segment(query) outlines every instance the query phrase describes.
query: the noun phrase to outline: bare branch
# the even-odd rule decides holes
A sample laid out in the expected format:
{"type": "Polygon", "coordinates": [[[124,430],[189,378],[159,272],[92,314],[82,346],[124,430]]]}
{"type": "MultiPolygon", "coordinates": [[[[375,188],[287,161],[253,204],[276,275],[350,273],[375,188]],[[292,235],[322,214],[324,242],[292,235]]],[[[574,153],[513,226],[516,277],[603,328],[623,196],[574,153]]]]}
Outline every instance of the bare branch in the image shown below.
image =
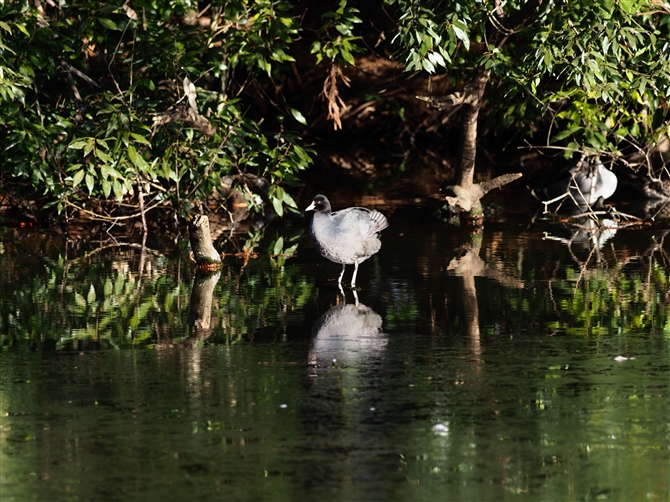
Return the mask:
{"type": "Polygon", "coordinates": [[[521,173],[507,173],[487,181],[482,182],[480,185],[485,195],[487,193],[492,189],[499,188],[523,176],[521,173]]]}

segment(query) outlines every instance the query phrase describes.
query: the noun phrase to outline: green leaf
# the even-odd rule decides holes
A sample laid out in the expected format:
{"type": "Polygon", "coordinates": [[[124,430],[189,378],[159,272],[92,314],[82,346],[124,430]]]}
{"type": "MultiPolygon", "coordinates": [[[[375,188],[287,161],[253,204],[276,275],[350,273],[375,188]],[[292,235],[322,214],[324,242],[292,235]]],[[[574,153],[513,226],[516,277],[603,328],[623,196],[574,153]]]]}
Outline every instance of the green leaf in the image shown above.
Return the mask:
{"type": "Polygon", "coordinates": [[[551,143],[556,142],[566,138],[581,130],[583,128],[580,126],[577,126],[570,128],[559,133],[552,138],[551,143]]]}
{"type": "Polygon", "coordinates": [[[98,20],[102,26],[103,25],[106,28],[113,30],[119,31],[121,30],[111,19],[105,18],[99,18],[98,20]]]}
{"type": "Polygon", "coordinates": [[[633,14],[637,12],[638,8],[638,1],[636,0],[620,0],[619,4],[621,5],[622,10],[628,14],[633,14]]]}
{"type": "Polygon", "coordinates": [[[87,173],[85,177],[86,184],[90,194],[94,193],[93,192],[94,187],[95,183],[94,177],[89,173],[87,173]]]}
{"type": "Polygon", "coordinates": [[[117,179],[115,179],[112,185],[112,187],[115,196],[120,203],[123,199],[123,188],[121,182],[117,179]]]}
{"type": "Polygon", "coordinates": [[[275,243],[273,251],[273,255],[276,256],[282,253],[284,242],[283,237],[279,237],[275,243]]]}
{"type": "Polygon", "coordinates": [[[302,113],[298,110],[290,107],[290,111],[294,118],[300,123],[307,126],[307,122],[305,118],[302,113]]]}
{"type": "Polygon", "coordinates": [[[130,136],[140,143],[147,146],[151,146],[151,143],[143,136],[139,134],[135,133],[130,133],[130,136]]]}
{"type": "Polygon", "coordinates": [[[285,203],[289,206],[297,209],[298,208],[297,204],[290,194],[286,192],[284,192],[283,201],[285,203]]]}
{"type": "Polygon", "coordinates": [[[634,137],[638,137],[640,133],[640,128],[638,122],[634,123],[630,129],[630,134],[634,137]]]}
{"type": "Polygon", "coordinates": [[[23,33],[27,36],[30,37],[30,35],[28,31],[24,25],[22,24],[16,24],[17,28],[23,33]]]}
{"type": "Polygon", "coordinates": [[[341,51],[341,55],[344,60],[349,64],[353,66],[355,66],[355,60],[352,54],[347,50],[343,48],[341,51]]]}
{"type": "Polygon", "coordinates": [[[283,216],[283,209],[282,200],[279,199],[275,197],[271,198],[274,209],[278,216],[283,216]]]}
{"type": "Polygon", "coordinates": [[[73,177],[73,188],[74,188],[83,180],[85,173],[83,169],[77,172],[73,177]]]}
{"type": "Polygon", "coordinates": [[[445,61],[441,55],[437,52],[430,52],[428,55],[429,60],[436,66],[439,66],[446,67],[446,65],[445,61]]]}
{"type": "Polygon", "coordinates": [[[427,59],[423,59],[421,62],[424,69],[426,71],[429,73],[433,73],[435,72],[435,68],[433,64],[427,59]]]}
{"type": "Polygon", "coordinates": [[[462,41],[466,50],[469,50],[470,44],[469,36],[467,33],[467,27],[463,22],[457,21],[452,24],[451,28],[458,39],[462,41]]]}
{"type": "Polygon", "coordinates": [[[95,150],[95,154],[101,161],[105,163],[110,164],[113,162],[113,159],[106,153],[100,149],[99,148],[95,150]]]}
{"type": "Polygon", "coordinates": [[[109,198],[110,193],[111,191],[111,184],[109,180],[107,179],[103,179],[102,182],[102,187],[105,198],[109,198]]]}
{"type": "Polygon", "coordinates": [[[136,150],[133,145],[128,145],[127,150],[127,154],[129,159],[133,164],[133,165],[137,166],[137,154],[136,150]]]}
{"type": "Polygon", "coordinates": [[[89,138],[85,138],[83,139],[79,139],[72,142],[68,147],[68,148],[75,149],[82,149],[88,145],[89,143],[89,138]]]}

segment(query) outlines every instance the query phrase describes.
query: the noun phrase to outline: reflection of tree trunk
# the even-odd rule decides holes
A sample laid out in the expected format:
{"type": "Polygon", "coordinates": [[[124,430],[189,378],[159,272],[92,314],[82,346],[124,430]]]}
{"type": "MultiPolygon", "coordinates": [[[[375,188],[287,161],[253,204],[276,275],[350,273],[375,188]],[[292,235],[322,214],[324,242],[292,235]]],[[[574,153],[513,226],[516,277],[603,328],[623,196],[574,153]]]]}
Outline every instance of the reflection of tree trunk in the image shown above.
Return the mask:
{"type": "Polygon", "coordinates": [[[483,239],[483,227],[472,227],[467,237],[468,241],[456,250],[456,255],[449,263],[447,269],[451,275],[459,276],[462,289],[461,295],[464,303],[466,331],[469,337],[472,356],[476,362],[480,362],[481,358],[480,333],[478,317],[478,303],[474,278],[477,276],[491,278],[503,286],[507,287],[524,288],[524,282],[508,275],[504,271],[492,269],[479,257],[483,239]]]}
{"type": "Polygon", "coordinates": [[[462,295],[464,304],[466,328],[469,339],[471,353],[475,362],[480,362],[481,353],[480,336],[480,332],[478,318],[478,302],[476,292],[475,282],[473,274],[468,274],[460,277],[462,288],[462,295]]]}
{"type": "Polygon", "coordinates": [[[452,259],[448,266],[448,270],[459,277],[462,289],[461,297],[464,303],[464,314],[466,329],[470,344],[471,352],[474,361],[479,363],[481,359],[480,331],[478,317],[478,303],[474,277],[478,275],[482,275],[486,267],[485,262],[479,257],[484,233],[479,229],[468,234],[469,241],[459,249],[459,256],[452,259]]]}
{"type": "Polygon", "coordinates": [[[211,312],[214,289],[220,277],[220,271],[213,272],[209,272],[198,270],[193,286],[190,299],[190,312],[191,326],[193,329],[193,336],[200,338],[207,338],[211,333],[211,312]]]}

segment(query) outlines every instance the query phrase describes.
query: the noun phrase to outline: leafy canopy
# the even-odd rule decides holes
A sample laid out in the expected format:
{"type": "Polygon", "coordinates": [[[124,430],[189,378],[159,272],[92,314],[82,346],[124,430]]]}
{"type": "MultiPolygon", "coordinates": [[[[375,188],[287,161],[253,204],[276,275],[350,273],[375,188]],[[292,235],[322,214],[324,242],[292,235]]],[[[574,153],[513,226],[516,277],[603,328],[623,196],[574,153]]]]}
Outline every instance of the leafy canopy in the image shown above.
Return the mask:
{"type": "MultiPolygon", "coordinates": [[[[482,66],[492,71],[493,81],[490,93],[498,98],[489,100],[489,107],[497,110],[507,124],[548,114],[554,123],[551,143],[565,145],[568,155],[577,150],[606,153],[616,156],[657,143],[661,136],[670,132],[667,103],[670,79],[670,7],[654,0],[607,0],[602,2],[549,0],[538,5],[528,23],[517,31],[508,34],[504,44],[497,46],[491,43],[491,27],[495,28],[494,3],[476,0],[451,2],[435,0],[385,0],[398,14],[398,29],[394,40],[399,57],[406,63],[406,70],[449,71],[457,81],[464,82],[474,67],[482,66]]],[[[524,6],[525,2],[508,2],[503,9],[509,17],[524,6]]]]}
{"type": "MultiPolygon", "coordinates": [[[[260,75],[272,76],[284,65],[294,61],[287,51],[300,29],[291,11],[291,1],[228,1],[196,13],[198,4],[189,0],[152,1],[142,0],[120,5],[95,2],[45,3],[38,8],[10,0],[0,3],[0,146],[4,153],[2,172],[37,188],[61,210],[70,207],[91,209],[91,200],[112,200],[106,207],[110,215],[119,204],[144,205],[145,209],[164,208],[183,214],[222,184],[222,180],[247,172],[269,179],[268,195],[278,213],[297,205],[281,185],[298,182],[297,174],[312,162],[309,150],[299,145],[298,137],[283,129],[265,132],[236,94],[260,75]]],[[[244,190],[252,207],[260,210],[259,198],[244,190]]],[[[285,106],[284,110],[299,118],[300,113],[285,106]]]]}

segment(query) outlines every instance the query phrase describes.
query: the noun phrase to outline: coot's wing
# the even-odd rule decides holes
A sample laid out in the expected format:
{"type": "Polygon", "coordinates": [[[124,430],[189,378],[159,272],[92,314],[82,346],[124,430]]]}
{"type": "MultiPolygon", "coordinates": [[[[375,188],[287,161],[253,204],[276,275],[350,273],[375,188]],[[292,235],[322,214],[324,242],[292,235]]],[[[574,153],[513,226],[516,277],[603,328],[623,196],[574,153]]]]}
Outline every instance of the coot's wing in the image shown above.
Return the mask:
{"type": "Polygon", "coordinates": [[[360,207],[352,207],[332,213],[333,222],[339,231],[357,239],[369,239],[377,236],[377,233],[384,229],[388,226],[388,222],[385,216],[378,211],[360,207]]]}

